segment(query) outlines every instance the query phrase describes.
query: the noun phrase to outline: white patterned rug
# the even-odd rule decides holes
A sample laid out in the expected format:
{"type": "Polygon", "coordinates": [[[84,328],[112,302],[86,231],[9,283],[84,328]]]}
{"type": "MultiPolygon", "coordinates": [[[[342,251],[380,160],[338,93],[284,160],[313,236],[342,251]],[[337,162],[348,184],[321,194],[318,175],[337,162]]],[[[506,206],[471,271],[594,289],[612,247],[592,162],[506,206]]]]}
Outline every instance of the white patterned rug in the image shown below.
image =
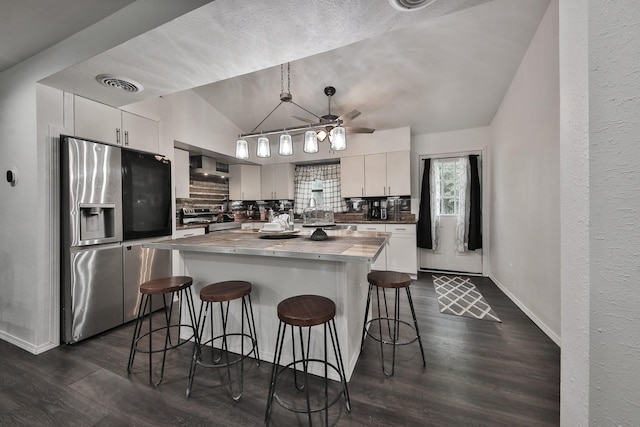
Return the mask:
{"type": "Polygon", "coordinates": [[[470,279],[457,276],[439,276],[433,275],[433,282],[436,291],[441,313],[470,317],[478,319],[502,322],[475,286],[471,283],[470,279]]]}

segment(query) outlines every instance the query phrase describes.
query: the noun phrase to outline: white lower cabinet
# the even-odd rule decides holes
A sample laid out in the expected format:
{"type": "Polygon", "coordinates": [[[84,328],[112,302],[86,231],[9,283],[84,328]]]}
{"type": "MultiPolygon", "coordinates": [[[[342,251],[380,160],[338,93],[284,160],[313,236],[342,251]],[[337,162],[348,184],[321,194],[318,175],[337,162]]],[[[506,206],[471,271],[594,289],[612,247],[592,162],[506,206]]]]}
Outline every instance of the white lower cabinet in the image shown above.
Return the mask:
{"type": "Polygon", "coordinates": [[[407,273],[413,275],[417,275],[417,253],[416,224],[386,224],[386,231],[392,233],[387,246],[387,269],[389,270],[407,273]]]}
{"type": "Polygon", "coordinates": [[[192,228],[176,230],[174,234],[173,235],[174,238],[191,237],[192,236],[201,235],[205,234],[205,227],[198,227],[196,228],[192,228]]]}
{"type": "MultiPolygon", "coordinates": [[[[387,244],[382,250],[375,262],[371,266],[371,270],[387,270],[387,254],[389,245],[387,244]]],[[[385,224],[358,224],[358,231],[366,231],[385,232],[385,224]]]]}
{"type": "Polygon", "coordinates": [[[387,232],[391,233],[388,243],[372,266],[372,270],[389,270],[407,273],[416,278],[417,272],[416,224],[358,224],[358,231],[368,231],[387,232]]]}

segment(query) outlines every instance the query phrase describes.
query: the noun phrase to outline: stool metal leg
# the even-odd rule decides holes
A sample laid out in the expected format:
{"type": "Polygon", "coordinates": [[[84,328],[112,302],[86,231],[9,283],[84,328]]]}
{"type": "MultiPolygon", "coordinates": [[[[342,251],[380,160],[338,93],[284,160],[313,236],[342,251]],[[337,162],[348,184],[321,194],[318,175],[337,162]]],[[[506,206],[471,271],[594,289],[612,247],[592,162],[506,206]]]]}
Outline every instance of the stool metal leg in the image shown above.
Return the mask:
{"type": "Polygon", "coordinates": [[[345,398],[345,402],[347,411],[351,411],[350,397],[347,384],[346,377],[346,372],[342,358],[341,350],[338,338],[337,329],[335,323],[335,319],[331,319],[331,324],[329,330],[331,337],[332,344],[334,349],[334,354],[337,361],[338,368],[338,372],[340,377],[343,388],[343,394],[345,398]]]}
{"type": "Polygon", "coordinates": [[[364,342],[367,332],[367,325],[368,317],[370,306],[372,291],[373,285],[369,284],[368,294],[367,299],[364,315],[363,327],[362,334],[360,351],[362,352],[363,350],[364,342]]]}
{"type": "Polygon", "coordinates": [[[415,311],[410,291],[409,286],[406,289],[407,296],[409,303],[413,319],[416,334],[420,349],[423,362],[423,366],[426,366],[426,362],[422,343],[418,325],[415,311]]]}
{"type": "Polygon", "coordinates": [[[137,344],[141,331],[142,325],[142,321],[144,314],[146,310],[146,295],[142,295],[139,305],[138,310],[138,315],[136,319],[129,358],[128,366],[127,371],[129,375],[131,373],[135,357],[137,344]]]}
{"type": "Polygon", "coordinates": [[[269,392],[265,417],[265,425],[268,426],[270,421],[271,414],[275,390],[275,384],[278,373],[285,333],[286,333],[286,324],[280,321],[279,324],[276,341],[276,346],[275,350],[271,376],[269,392]]]}

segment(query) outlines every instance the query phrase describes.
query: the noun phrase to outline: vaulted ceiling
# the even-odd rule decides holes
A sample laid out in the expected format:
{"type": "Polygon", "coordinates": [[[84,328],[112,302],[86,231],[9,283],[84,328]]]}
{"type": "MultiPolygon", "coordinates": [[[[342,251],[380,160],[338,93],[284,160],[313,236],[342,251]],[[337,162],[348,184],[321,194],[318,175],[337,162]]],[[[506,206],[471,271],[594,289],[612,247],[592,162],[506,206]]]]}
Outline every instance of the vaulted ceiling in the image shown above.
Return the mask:
{"type": "MultiPolygon", "coordinates": [[[[357,1],[317,0],[300,6],[300,2],[216,0],[92,58],[44,79],[43,83],[115,106],[121,106],[191,88],[246,133],[250,131],[279,103],[280,93],[289,89],[295,102],[319,116],[327,113],[327,99],[323,92],[324,86],[333,85],[337,91],[332,100],[332,113],[339,114],[356,109],[362,113],[350,125],[384,129],[410,126],[414,134],[437,132],[488,125],[498,108],[550,0],[437,0],[430,6],[414,12],[401,12],[391,7],[389,0],[361,0],[357,1]],[[142,84],[144,91],[134,94],[101,86],[94,78],[103,72],[130,78],[142,84]],[[290,87],[281,72],[280,63],[291,64],[290,87]]],[[[105,2],[101,0],[25,0],[11,5],[11,16],[22,21],[22,25],[13,25],[7,35],[7,13],[0,16],[0,37],[3,49],[0,66],[5,68],[89,25],[131,2],[127,0],[105,2]],[[58,10],[67,8],[67,14],[51,15],[51,2],[58,10]],[[15,41],[10,51],[3,48],[9,35],[15,41]],[[43,28],[41,32],[26,29],[43,28]]],[[[259,128],[263,130],[305,124],[291,116],[314,117],[293,105],[285,104],[259,128]]]]}

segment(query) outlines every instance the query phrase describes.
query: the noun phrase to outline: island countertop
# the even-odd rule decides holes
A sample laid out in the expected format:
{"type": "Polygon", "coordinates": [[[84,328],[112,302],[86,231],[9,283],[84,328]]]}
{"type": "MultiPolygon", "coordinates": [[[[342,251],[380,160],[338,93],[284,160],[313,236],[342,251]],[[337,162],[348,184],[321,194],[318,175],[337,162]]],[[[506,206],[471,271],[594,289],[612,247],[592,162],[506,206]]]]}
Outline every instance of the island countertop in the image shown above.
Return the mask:
{"type": "Polygon", "coordinates": [[[303,229],[295,237],[272,239],[274,238],[263,238],[256,230],[242,230],[224,231],[189,237],[145,243],[142,247],[193,252],[206,252],[211,253],[252,255],[317,260],[373,263],[387,242],[391,233],[341,230],[326,230],[329,238],[323,241],[312,241],[309,237],[313,229],[303,229]]]}

